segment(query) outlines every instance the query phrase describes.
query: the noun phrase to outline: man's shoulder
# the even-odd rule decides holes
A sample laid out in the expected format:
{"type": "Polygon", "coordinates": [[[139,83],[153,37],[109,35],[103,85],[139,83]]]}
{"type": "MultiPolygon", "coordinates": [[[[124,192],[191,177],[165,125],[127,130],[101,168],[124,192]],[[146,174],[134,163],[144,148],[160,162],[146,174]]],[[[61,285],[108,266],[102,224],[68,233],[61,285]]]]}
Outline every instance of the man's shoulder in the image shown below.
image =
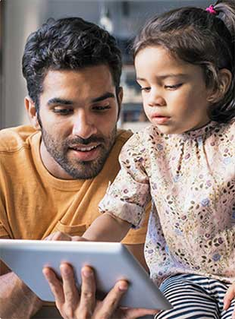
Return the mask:
{"type": "Polygon", "coordinates": [[[117,132],[116,143],[119,143],[124,144],[133,134],[134,133],[130,130],[119,129],[117,132]]]}
{"type": "Polygon", "coordinates": [[[32,126],[19,126],[17,127],[7,128],[0,130],[0,152],[13,152],[18,150],[24,146],[26,147],[28,144],[28,138],[37,132],[32,126]]]}

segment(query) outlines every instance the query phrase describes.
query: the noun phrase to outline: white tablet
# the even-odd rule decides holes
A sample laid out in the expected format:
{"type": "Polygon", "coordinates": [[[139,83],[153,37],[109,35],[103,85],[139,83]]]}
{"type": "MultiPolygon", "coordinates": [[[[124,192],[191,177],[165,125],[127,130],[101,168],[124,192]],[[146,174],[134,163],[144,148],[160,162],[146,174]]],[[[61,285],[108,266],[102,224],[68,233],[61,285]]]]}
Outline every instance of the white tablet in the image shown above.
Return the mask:
{"type": "Polygon", "coordinates": [[[81,277],[80,272],[83,265],[91,265],[95,270],[98,290],[102,291],[106,293],[112,288],[117,280],[122,279],[127,279],[131,285],[121,301],[121,306],[160,309],[170,309],[171,305],[158,288],[151,280],[148,274],[123,244],[119,243],[93,242],[46,241],[36,240],[22,240],[0,239],[0,258],[13,272],[19,276],[32,291],[41,299],[45,301],[54,301],[54,297],[46,280],[42,272],[43,266],[48,266],[54,269],[59,276],[59,267],[61,262],[66,262],[71,264],[74,268],[78,285],[78,288],[81,282],[81,277]]]}

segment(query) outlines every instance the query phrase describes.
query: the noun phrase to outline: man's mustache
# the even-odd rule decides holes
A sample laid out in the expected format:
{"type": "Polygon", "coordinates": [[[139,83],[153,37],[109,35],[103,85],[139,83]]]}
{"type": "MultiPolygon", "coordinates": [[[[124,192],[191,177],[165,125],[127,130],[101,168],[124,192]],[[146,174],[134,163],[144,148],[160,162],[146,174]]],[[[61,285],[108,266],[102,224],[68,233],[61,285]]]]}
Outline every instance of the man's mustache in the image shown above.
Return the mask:
{"type": "Polygon", "coordinates": [[[67,140],[67,144],[71,145],[75,145],[80,144],[87,145],[91,143],[104,143],[105,141],[105,139],[101,137],[93,136],[90,137],[86,139],[79,137],[74,138],[69,140],[67,140]]]}

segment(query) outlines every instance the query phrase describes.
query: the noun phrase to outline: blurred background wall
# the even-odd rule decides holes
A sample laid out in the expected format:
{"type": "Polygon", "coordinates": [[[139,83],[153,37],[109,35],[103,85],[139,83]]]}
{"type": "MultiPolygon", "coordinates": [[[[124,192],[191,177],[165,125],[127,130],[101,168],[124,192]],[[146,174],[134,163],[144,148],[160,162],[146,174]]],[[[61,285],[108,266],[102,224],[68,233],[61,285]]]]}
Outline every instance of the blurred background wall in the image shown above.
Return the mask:
{"type": "Polygon", "coordinates": [[[30,33],[34,31],[45,21],[50,17],[58,18],[68,16],[79,16],[85,19],[96,23],[102,25],[116,37],[123,52],[124,61],[123,72],[123,81],[125,97],[122,118],[120,125],[125,126],[131,125],[131,123],[145,121],[141,116],[141,102],[135,88],[134,73],[126,47],[147,19],[153,15],[170,9],[176,7],[187,5],[196,5],[204,8],[211,4],[211,0],[156,0],[150,1],[130,0],[128,1],[116,0],[105,1],[98,0],[0,0],[0,129],[6,127],[29,123],[24,108],[24,96],[27,94],[25,81],[21,73],[21,60],[24,46],[26,39],[30,33]]]}

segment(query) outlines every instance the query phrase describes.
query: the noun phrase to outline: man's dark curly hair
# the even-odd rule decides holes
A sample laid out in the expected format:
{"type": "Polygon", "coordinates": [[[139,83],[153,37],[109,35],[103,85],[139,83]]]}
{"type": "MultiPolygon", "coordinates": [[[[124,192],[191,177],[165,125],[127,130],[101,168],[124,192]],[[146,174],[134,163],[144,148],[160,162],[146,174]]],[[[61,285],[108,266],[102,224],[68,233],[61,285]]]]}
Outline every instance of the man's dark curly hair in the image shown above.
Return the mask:
{"type": "Polygon", "coordinates": [[[122,66],[121,53],[114,37],[94,23],[88,22],[78,17],[70,17],[56,20],[50,19],[37,30],[30,35],[27,40],[22,60],[22,71],[27,83],[28,94],[35,104],[37,111],[39,110],[39,96],[43,91],[43,83],[46,75],[49,70],[78,70],[87,67],[106,64],[109,68],[117,91],[119,87],[122,66]]]}

